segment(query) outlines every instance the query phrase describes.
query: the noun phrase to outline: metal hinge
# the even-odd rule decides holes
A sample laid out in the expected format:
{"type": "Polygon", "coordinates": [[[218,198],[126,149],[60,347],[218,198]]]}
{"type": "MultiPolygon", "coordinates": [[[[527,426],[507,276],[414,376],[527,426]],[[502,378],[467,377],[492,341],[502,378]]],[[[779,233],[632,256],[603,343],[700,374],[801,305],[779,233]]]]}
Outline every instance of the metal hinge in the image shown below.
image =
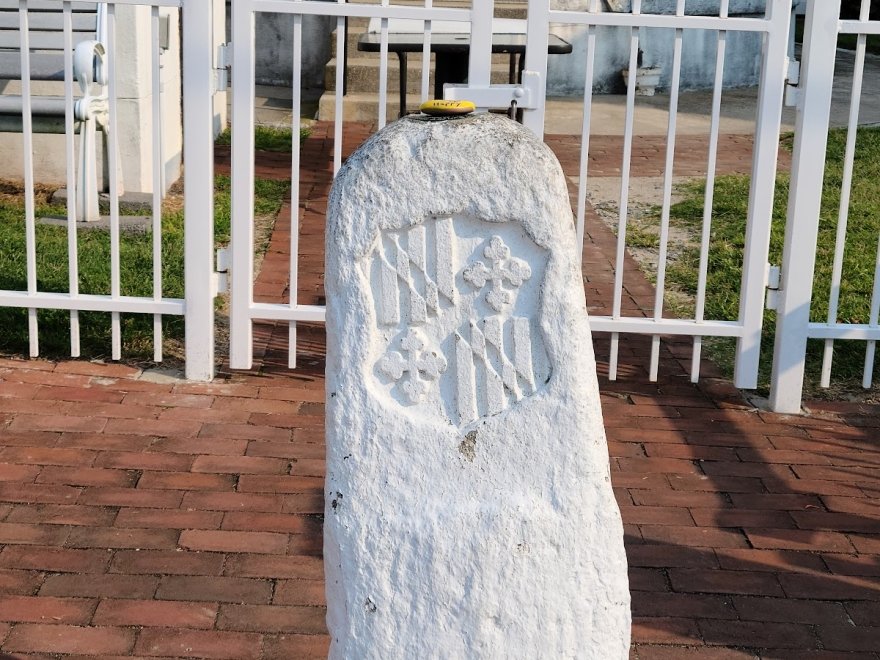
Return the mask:
{"type": "Polygon", "coordinates": [[[228,292],[228,273],[230,261],[228,248],[219,248],[216,252],[216,271],[214,274],[214,296],[228,292]]]}
{"type": "Polygon", "coordinates": [[[444,99],[451,100],[467,100],[473,102],[478,109],[491,109],[508,108],[515,102],[518,109],[533,109],[539,107],[541,92],[541,77],[539,73],[530,71],[523,71],[521,83],[516,85],[468,85],[444,84],[444,99]]]}
{"type": "Polygon", "coordinates": [[[164,51],[169,50],[171,46],[170,23],[170,15],[164,14],[159,16],[159,47],[164,51]]]}
{"type": "Polygon", "coordinates": [[[769,310],[776,310],[778,305],[780,281],[781,277],[780,272],[780,267],[768,264],[766,274],[767,292],[765,308],[769,310]]]}
{"type": "Polygon", "coordinates": [[[226,91],[229,86],[229,69],[231,65],[232,51],[232,43],[218,44],[216,58],[216,67],[214,70],[214,92],[226,91]]]}
{"type": "Polygon", "coordinates": [[[786,58],[786,77],[785,98],[784,102],[787,107],[798,107],[802,96],[802,91],[799,86],[800,80],[800,72],[801,64],[798,60],[786,58]]]}
{"type": "Polygon", "coordinates": [[[788,83],[791,85],[798,85],[800,81],[800,74],[801,62],[795,59],[786,58],[787,66],[787,74],[786,78],[788,83]]]}

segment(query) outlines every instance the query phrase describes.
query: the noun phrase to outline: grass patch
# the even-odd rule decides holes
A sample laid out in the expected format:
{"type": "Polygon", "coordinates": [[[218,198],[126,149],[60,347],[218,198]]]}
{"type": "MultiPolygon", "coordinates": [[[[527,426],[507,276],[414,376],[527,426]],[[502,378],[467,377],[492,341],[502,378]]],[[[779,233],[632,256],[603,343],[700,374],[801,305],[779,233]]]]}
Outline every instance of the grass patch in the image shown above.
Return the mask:
{"type": "MultiPolygon", "coordinates": [[[[27,290],[25,212],[21,188],[0,187],[0,290],[27,290]]],[[[38,224],[35,229],[37,289],[46,292],[65,292],[69,290],[67,228],[38,224]]],[[[127,296],[152,296],[153,269],[152,254],[152,231],[124,232],[120,240],[120,272],[121,294],[127,296]]],[[[180,299],[184,294],[184,219],[180,204],[169,198],[162,220],[162,296],[180,299]]],[[[78,238],[79,291],[83,294],[110,294],[110,243],[108,231],[99,229],[79,229],[78,238]]],[[[51,359],[70,356],[69,312],[62,310],[40,310],[38,314],[40,354],[51,359]]],[[[128,360],[149,360],[152,354],[152,317],[140,314],[122,314],[123,355],[128,360]]],[[[79,312],[82,357],[99,358],[108,356],[110,351],[110,313],[79,312]]],[[[0,352],[28,354],[27,309],[0,307],[0,352]]],[[[255,185],[255,214],[265,216],[277,214],[290,189],[289,181],[270,181],[257,179],[255,185]]],[[[230,182],[228,176],[216,176],[215,181],[215,243],[220,246],[228,242],[230,233],[230,182]]],[[[36,216],[66,215],[66,207],[49,203],[50,189],[37,190],[36,216]]],[[[182,317],[164,316],[165,339],[182,339],[184,327],[182,317]]]]}
{"type": "MultiPolygon", "coordinates": [[[[256,125],[254,131],[255,150],[290,153],[292,149],[293,139],[293,132],[291,128],[280,128],[268,126],[256,125]]],[[[231,129],[227,128],[216,138],[216,145],[231,146],[231,129]]],[[[300,145],[310,135],[311,129],[307,127],[301,127],[299,131],[300,145]]]]}
{"type": "MultiPolygon", "coordinates": [[[[880,233],[880,128],[861,128],[858,133],[846,245],[843,262],[838,320],[844,323],[866,323],[869,319],[878,237],[880,233]]],[[[735,320],[738,315],[745,229],[748,204],[749,178],[745,176],[722,176],[716,182],[707,280],[706,319],[735,320]]],[[[827,318],[846,136],[844,130],[832,130],[829,136],[810,320],[824,322],[827,318]]],[[[865,342],[837,341],[834,348],[833,378],[843,389],[859,389],[864,360],[865,342]]],[[[704,202],[705,182],[684,185],[685,200],[672,207],[673,221],[693,235],[700,230],[704,202]]],[[[777,178],[769,257],[770,263],[781,264],[790,176],[781,173],[777,178]]],[[[668,282],[692,295],[696,294],[699,250],[689,245],[667,272],[668,282]]],[[[763,332],[760,383],[762,390],[768,388],[775,328],[775,313],[766,312],[763,332]]],[[[808,395],[823,394],[817,387],[823,341],[809,341],[807,363],[808,395]]],[[[732,374],[733,345],[731,341],[713,340],[713,356],[722,368],[732,374]]]]}
{"type": "Polygon", "coordinates": [[[648,227],[633,223],[627,225],[626,234],[626,243],[629,248],[639,248],[655,250],[659,249],[659,234],[656,227],[648,227]]]}

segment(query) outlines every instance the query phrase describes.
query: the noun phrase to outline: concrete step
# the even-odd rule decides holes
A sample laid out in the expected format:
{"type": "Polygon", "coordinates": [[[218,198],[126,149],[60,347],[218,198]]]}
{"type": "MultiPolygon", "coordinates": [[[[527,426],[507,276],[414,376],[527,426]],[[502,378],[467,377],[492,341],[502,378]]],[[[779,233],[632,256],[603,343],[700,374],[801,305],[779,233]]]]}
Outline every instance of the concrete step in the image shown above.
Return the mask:
{"type": "MultiPolygon", "coordinates": [[[[368,26],[369,19],[363,18],[349,18],[348,27],[348,33],[345,46],[346,50],[350,57],[357,52],[357,44],[361,34],[365,32],[368,26]]],[[[331,57],[336,58],[337,34],[337,29],[331,33],[330,39],[331,57]]]]}
{"type": "MultiPolygon", "coordinates": [[[[357,57],[349,58],[347,65],[348,81],[347,92],[374,92],[378,90],[379,82],[379,59],[372,53],[358,53],[357,57]]],[[[421,80],[422,74],[421,55],[416,58],[409,58],[409,63],[407,69],[407,93],[418,93],[421,89],[421,80]]],[[[397,93],[400,76],[399,62],[395,55],[391,55],[389,59],[388,72],[388,86],[389,92],[397,93]]],[[[335,91],[337,61],[334,57],[325,66],[325,90],[330,91],[335,91]]],[[[433,72],[435,58],[431,57],[430,84],[432,90],[434,77],[433,72]]]]}
{"type": "MultiPolygon", "coordinates": [[[[379,58],[372,53],[358,53],[358,57],[349,57],[347,92],[376,92],[379,86],[379,58]]],[[[422,58],[419,52],[408,57],[407,76],[407,93],[417,93],[421,91],[422,69],[422,58]]],[[[491,79],[493,84],[505,84],[509,82],[509,56],[505,54],[494,55],[491,79]]],[[[400,75],[399,59],[393,53],[389,58],[388,72],[388,92],[397,93],[400,75]]],[[[332,58],[325,67],[325,90],[335,91],[337,60],[332,58]]],[[[434,68],[434,56],[431,57],[429,91],[433,94],[434,68]]]]}
{"type": "MultiPolygon", "coordinates": [[[[378,116],[378,93],[359,92],[357,93],[350,93],[343,97],[343,121],[375,121],[378,116]]],[[[324,121],[332,121],[335,117],[336,93],[331,91],[327,91],[320,97],[316,119],[324,121]]],[[[397,119],[399,111],[399,97],[395,94],[389,94],[386,109],[388,121],[397,119]]],[[[412,96],[412,105],[407,109],[412,112],[418,110],[418,97],[412,96]]]]}

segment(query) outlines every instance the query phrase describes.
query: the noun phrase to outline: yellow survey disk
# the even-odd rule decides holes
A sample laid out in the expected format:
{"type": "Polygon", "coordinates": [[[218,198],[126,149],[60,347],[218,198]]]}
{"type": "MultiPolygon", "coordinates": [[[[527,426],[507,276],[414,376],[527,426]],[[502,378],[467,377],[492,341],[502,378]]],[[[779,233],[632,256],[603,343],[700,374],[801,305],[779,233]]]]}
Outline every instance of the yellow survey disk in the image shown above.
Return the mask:
{"type": "Polygon", "coordinates": [[[473,102],[461,100],[430,100],[420,105],[420,112],[431,115],[459,115],[471,113],[476,109],[473,102]]]}

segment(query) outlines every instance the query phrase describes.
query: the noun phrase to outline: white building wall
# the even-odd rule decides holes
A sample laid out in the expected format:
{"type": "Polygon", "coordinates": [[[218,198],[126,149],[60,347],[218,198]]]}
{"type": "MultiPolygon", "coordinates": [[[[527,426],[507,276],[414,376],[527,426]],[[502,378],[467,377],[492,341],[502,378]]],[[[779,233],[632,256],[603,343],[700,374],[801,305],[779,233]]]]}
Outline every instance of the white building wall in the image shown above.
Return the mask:
{"type": "MultiPolygon", "coordinates": [[[[557,24],[551,31],[572,44],[573,52],[568,55],[550,56],[548,68],[548,94],[561,96],[583,94],[585,78],[587,27],[557,24]]],[[[629,66],[630,28],[597,28],[597,59],[595,66],[594,91],[601,93],[619,93],[625,90],[621,71],[629,66]]],[[[713,84],[717,38],[715,31],[686,30],[683,35],[681,89],[710,88],[713,84]]],[[[760,73],[761,36],[756,33],[728,32],[724,82],[725,87],[741,87],[757,85],[760,73]]],[[[640,33],[640,48],[643,52],[643,66],[659,66],[662,70],[660,88],[668,86],[671,76],[674,31],[666,29],[642,29],[640,33]]],[[[730,0],[730,16],[763,16],[765,0],[730,0]]],[[[720,0],[688,0],[685,12],[690,15],[718,15],[720,0]]],[[[675,0],[642,0],[642,13],[675,14],[675,0]]],[[[587,9],[591,0],[552,0],[554,8],[575,11],[587,9]]],[[[631,0],[604,0],[606,11],[631,12],[631,0]]]]}

